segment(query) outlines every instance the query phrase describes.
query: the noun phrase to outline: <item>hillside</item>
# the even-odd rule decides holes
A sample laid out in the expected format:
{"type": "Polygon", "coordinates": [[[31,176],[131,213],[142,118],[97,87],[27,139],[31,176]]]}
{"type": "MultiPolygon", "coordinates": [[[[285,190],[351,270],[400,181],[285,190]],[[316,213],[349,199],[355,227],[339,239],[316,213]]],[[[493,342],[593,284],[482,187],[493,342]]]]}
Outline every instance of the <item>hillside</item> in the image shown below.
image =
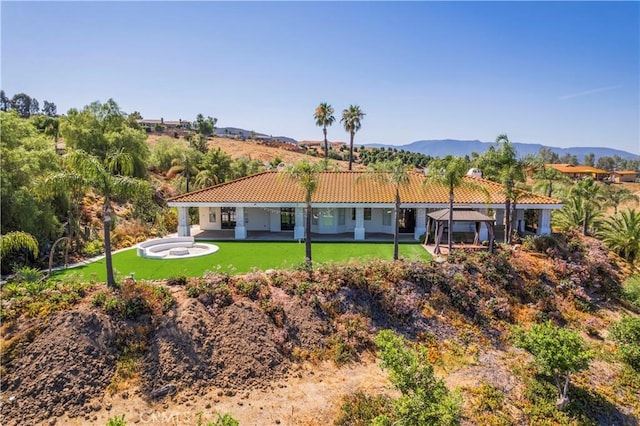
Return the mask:
{"type": "Polygon", "coordinates": [[[306,271],[268,271],[239,276],[212,274],[196,279],[141,283],[127,279],[116,293],[99,284],[59,284],[57,289],[23,298],[3,292],[2,359],[2,424],[36,424],[104,425],[109,417],[125,413],[128,423],[195,424],[200,411],[204,420],[215,420],[215,413],[229,413],[243,424],[331,425],[338,417],[343,399],[360,391],[372,396],[398,397],[378,363],[372,337],[380,329],[391,329],[428,349],[430,361],[450,389],[458,388],[463,399],[462,424],[561,424],[636,425],[640,416],[640,378],[617,359],[615,346],[606,330],[630,309],[616,298],[622,281],[630,272],[626,264],[610,256],[599,241],[573,236],[500,249],[496,254],[459,252],[446,263],[373,262],[365,265],[319,265],[310,277],[306,271]],[[544,319],[580,331],[595,355],[587,371],[574,374],[570,391],[571,403],[564,413],[555,408],[552,383],[528,366],[531,359],[524,351],[513,347],[510,337],[514,325],[526,326],[544,319]],[[82,289],[77,299],[61,298],[60,294],[71,294],[69,288],[82,289]]]}

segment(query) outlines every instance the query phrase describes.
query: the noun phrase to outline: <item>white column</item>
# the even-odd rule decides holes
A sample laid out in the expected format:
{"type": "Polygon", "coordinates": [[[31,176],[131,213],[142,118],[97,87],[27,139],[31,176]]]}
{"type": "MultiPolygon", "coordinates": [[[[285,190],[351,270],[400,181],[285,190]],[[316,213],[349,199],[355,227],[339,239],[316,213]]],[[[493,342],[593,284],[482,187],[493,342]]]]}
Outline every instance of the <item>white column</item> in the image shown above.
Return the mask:
{"type": "Polygon", "coordinates": [[[426,208],[416,208],[416,222],[414,234],[414,239],[419,240],[422,234],[426,233],[426,208]]]}
{"type": "Polygon", "coordinates": [[[300,240],[305,238],[305,221],[304,208],[300,207],[295,207],[295,218],[294,235],[294,239],[300,240]]]}
{"type": "MultiPolygon", "coordinates": [[[[484,222],[480,227],[479,238],[480,242],[484,241],[488,241],[489,237],[488,236],[488,226],[492,226],[489,222],[484,222]]],[[[487,209],[480,209],[481,214],[487,215],[487,209]]]]}
{"type": "Polygon", "coordinates": [[[356,221],[354,231],[354,240],[365,240],[364,215],[364,208],[358,207],[356,210],[355,214],[356,221]]]}
{"type": "Polygon", "coordinates": [[[190,236],[190,231],[189,218],[188,207],[178,207],[178,236],[183,237],[190,236]]]}
{"type": "Polygon", "coordinates": [[[551,223],[550,225],[551,217],[551,211],[548,209],[543,209],[539,211],[539,217],[538,224],[537,235],[551,235],[551,223]]]}
{"type": "Polygon", "coordinates": [[[245,211],[244,207],[236,207],[236,220],[235,235],[235,239],[246,239],[247,235],[245,224],[245,211]]]}

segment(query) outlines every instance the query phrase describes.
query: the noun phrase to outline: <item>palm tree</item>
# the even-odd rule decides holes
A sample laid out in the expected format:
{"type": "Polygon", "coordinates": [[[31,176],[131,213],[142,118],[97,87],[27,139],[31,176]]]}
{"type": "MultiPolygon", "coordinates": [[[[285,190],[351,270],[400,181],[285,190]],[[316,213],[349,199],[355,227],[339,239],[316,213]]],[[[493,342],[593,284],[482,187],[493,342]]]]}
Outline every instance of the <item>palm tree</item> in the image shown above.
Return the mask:
{"type": "Polygon", "coordinates": [[[350,142],[349,165],[348,170],[352,170],[353,156],[353,147],[355,134],[361,127],[361,121],[365,114],[360,109],[359,105],[350,105],[348,109],[343,110],[342,117],[340,121],[343,123],[345,129],[350,135],[350,142]]]}
{"type": "Polygon", "coordinates": [[[609,200],[608,205],[614,207],[614,214],[618,214],[618,207],[621,203],[632,201],[637,204],[640,200],[637,194],[626,188],[620,188],[612,185],[608,187],[607,196],[609,200]]]}
{"type": "Polygon", "coordinates": [[[579,182],[572,187],[562,209],[555,214],[555,223],[562,229],[567,229],[575,227],[580,227],[584,236],[588,235],[589,229],[596,228],[603,213],[602,209],[607,204],[607,199],[604,186],[596,182],[593,178],[589,177],[579,182]]]}
{"type": "Polygon", "coordinates": [[[319,165],[312,164],[305,160],[286,167],[286,172],[288,177],[296,181],[305,192],[306,215],[305,234],[305,260],[308,266],[312,266],[311,237],[311,225],[312,213],[311,200],[313,195],[317,188],[320,169],[319,165]]]}
{"type": "Polygon", "coordinates": [[[198,172],[194,180],[194,184],[197,189],[203,189],[215,185],[219,183],[219,179],[217,175],[212,171],[208,169],[206,169],[198,172]]]}
{"type": "Polygon", "coordinates": [[[200,157],[200,153],[193,149],[189,149],[180,153],[178,157],[174,158],[171,163],[172,165],[167,174],[168,177],[173,177],[177,175],[182,176],[186,182],[186,192],[189,193],[189,185],[192,177],[197,175],[199,171],[197,167],[200,157]]]}
{"type": "Polygon", "coordinates": [[[324,152],[325,158],[328,158],[329,147],[327,137],[327,126],[331,126],[335,122],[335,117],[333,116],[334,110],[332,106],[326,103],[321,103],[316,109],[314,114],[315,122],[316,126],[322,127],[323,131],[324,139],[324,152]]]}
{"type": "Polygon", "coordinates": [[[400,208],[401,199],[400,198],[400,187],[408,185],[409,181],[409,173],[412,167],[404,165],[401,159],[397,159],[394,161],[376,162],[369,165],[366,176],[379,182],[385,185],[390,184],[394,186],[395,194],[395,215],[394,238],[394,260],[398,260],[399,256],[399,230],[400,208]]]}
{"type": "Polygon", "coordinates": [[[548,197],[561,196],[565,192],[559,191],[567,188],[565,187],[572,181],[553,167],[547,167],[542,156],[538,155],[535,155],[524,160],[533,172],[532,177],[535,181],[533,185],[533,190],[548,197]]]}
{"type": "Polygon", "coordinates": [[[610,247],[615,252],[633,264],[635,260],[640,257],[640,212],[633,209],[626,209],[604,221],[598,234],[602,241],[610,247]]]}
{"type": "MultiPolygon", "coordinates": [[[[67,177],[69,185],[77,185],[82,181],[84,187],[93,189],[96,193],[104,198],[102,210],[103,214],[104,242],[107,283],[110,287],[116,285],[112,266],[110,233],[111,229],[112,201],[114,197],[128,198],[134,195],[149,192],[149,185],[144,181],[127,176],[114,175],[110,171],[116,163],[120,166],[126,165],[125,169],[134,166],[126,164],[126,156],[119,158],[110,158],[106,163],[82,150],[77,150],[63,156],[63,163],[70,168],[67,177]]],[[[62,189],[65,185],[60,180],[58,188],[62,189]]]]}
{"type": "Polygon", "coordinates": [[[445,159],[436,158],[429,163],[427,176],[423,183],[425,185],[442,185],[448,187],[449,191],[448,246],[449,254],[452,250],[452,238],[454,195],[454,189],[458,187],[467,186],[477,187],[472,183],[463,179],[468,165],[466,161],[460,157],[454,157],[448,161],[445,159]]]}

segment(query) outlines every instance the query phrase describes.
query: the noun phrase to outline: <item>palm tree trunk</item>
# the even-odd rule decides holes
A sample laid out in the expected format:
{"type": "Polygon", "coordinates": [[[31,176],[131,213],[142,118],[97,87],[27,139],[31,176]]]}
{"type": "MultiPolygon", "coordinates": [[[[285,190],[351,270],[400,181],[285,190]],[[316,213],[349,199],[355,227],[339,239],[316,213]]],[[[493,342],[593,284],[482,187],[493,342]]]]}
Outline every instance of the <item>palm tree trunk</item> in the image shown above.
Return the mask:
{"type": "Polygon", "coordinates": [[[350,134],[350,146],[349,163],[348,170],[350,171],[352,170],[353,156],[353,148],[354,136],[355,132],[351,131],[350,134]]]}
{"type": "Polygon", "coordinates": [[[309,267],[312,263],[311,240],[311,227],[312,209],[310,200],[307,200],[306,211],[305,237],[305,260],[309,267]]]}
{"type": "Polygon", "coordinates": [[[103,210],[104,216],[103,220],[104,232],[104,237],[105,259],[107,278],[107,285],[111,287],[116,287],[116,282],[114,277],[111,253],[110,228],[111,224],[111,211],[109,197],[105,197],[105,204],[103,210]]]}
{"type": "Polygon", "coordinates": [[[448,229],[448,249],[449,255],[452,251],[452,236],[453,216],[454,194],[453,187],[450,187],[449,202],[449,206],[448,229]]]}
{"type": "Polygon", "coordinates": [[[324,157],[327,158],[328,158],[328,149],[327,131],[326,127],[327,126],[323,127],[324,141],[324,157]]]}
{"type": "Polygon", "coordinates": [[[393,260],[399,260],[399,225],[400,203],[400,199],[399,190],[396,186],[395,209],[395,218],[394,241],[394,254],[393,260]]]}
{"type": "Polygon", "coordinates": [[[510,240],[511,226],[511,217],[510,213],[511,207],[511,201],[509,196],[507,194],[506,202],[505,200],[505,204],[504,231],[505,232],[504,239],[504,243],[510,243],[511,239],[510,240]]]}

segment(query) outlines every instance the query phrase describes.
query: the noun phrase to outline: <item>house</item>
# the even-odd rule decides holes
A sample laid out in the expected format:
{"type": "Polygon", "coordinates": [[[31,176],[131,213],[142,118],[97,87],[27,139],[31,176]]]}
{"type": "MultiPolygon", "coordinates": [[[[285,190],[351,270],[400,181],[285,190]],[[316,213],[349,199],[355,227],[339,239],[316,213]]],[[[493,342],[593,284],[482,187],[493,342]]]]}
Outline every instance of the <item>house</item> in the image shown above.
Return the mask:
{"type": "Polygon", "coordinates": [[[157,126],[161,126],[168,130],[181,129],[191,129],[191,122],[185,120],[171,121],[166,121],[162,118],[158,120],[156,119],[139,119],[135,121],[143,127],[146,127],[153,131],[157,126]]]}
{"type": "Polygon", "coordinates": [[[552,167],[554,168],[564,175],[572,179],[577,180],[582,179],[588,177],[592,177],[596,180],[602,180],[610,175],[608,171],[590,166],[583,165],[561,164],[551,164],[546,164],[547,167],[552,167]]]}
{"type": "MultiPolygon", "coordinates": [[[[291,231],[291,239],[303,239],[305,234],[305,191],[285,171],[267,171],[178,196],[168,200],[168,206],[178,208],[178,236],[190,236],[188,213],[189,207],[199,207],[199,229],[207,231],[232,229],[236,239],[246,239],[254,231],[278,233],[291,231]]],[[[379,233],[393,235],[395,220],[395,187],[367,177],[366,172],[356,171],[329,171],[319,173],[317,188],[312,198],[313,217],[311,223],[311,231],[320,234],[352,234],[354,240],[365,240],[368,233],[379,233]]],[[[411,172],[408,184],[400,186],[400,233],[412,234],[417,241],[427,230],[427,213],[448,208],[449,192],[447,187],[436,185],[424,185],[425,175],[411,172]]],[[[505,198],[503,185],[472,176],[465,176],[464,179],[471,180],[485,188],[486,192],[468,187],[455,189],[455,205],[487,213],[492,210],[497,227],[503,223],[505,198]]],[[[540,234],[551,234],[550,215],[552,210],[561,208],[563,203],[559,200],[527,192],[520,197],[516,206],[517,229],[524,232],[526,224],[540,234]],[[537,223],[525,224],[525,210],[533,210],[539,213],[526,217],[537,217],[537,223]]],[[[482,229],[480,238],[485,241],[488,230],[482,229]]],[[[468,226],[471,233],[473,224],[461,224],[457,226],[468,226]]],[[[454,232],[467,230],[454,227],[454,232]]]]}
{"type": "Polygon", "coordinates": [[[610,178],[612,182],[618,183],[627,182],[635,182],[638,176],[638,172],[628,170],[630,171],[613,171],[610,178]]]}

